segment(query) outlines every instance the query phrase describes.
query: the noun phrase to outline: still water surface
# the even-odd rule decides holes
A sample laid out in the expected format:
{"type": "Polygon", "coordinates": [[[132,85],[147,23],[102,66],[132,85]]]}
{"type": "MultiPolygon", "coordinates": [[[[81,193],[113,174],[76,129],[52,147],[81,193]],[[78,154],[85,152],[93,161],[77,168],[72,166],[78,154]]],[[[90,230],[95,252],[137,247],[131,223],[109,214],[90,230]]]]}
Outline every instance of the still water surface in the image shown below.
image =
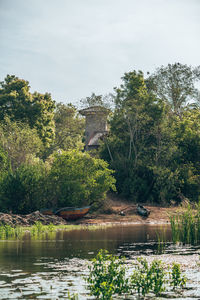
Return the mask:
{"type": "MultiPolygon", "coordinates": [[[[40,240],[31,238],[28,234],[21,240],[17,241],[12,240],[0,241],[0,299],[67,299],[67,292],[78,292],[80,300],[85,299],[92,299],[88,294],[83,277],[87,275],[88,271],[87,267],[90,259],[94,257],[98,253],[99,249],[106,249],[111,253],[118,255],[124,255],[127,259],[127,264],[131,266],[131,262],[139,255],[145,256],[150,260],[157,258],[161,259],[168,263],[175,261],[181,263],[188,278],[188,288],[179,299],[200,299],[200,277],[199,256],[200,250],[197,248],[175,248],[169,243],[168,243],[164,254],[157,256],[157,233],[164,227],[149,225],[130,225],[107,227],[92,231],[88,229],[58,232],[53,238],[47,236],[40,240]]],[[[171,234],[169,226],[165,228],[165,239],[170,242],[171,234]]]]}

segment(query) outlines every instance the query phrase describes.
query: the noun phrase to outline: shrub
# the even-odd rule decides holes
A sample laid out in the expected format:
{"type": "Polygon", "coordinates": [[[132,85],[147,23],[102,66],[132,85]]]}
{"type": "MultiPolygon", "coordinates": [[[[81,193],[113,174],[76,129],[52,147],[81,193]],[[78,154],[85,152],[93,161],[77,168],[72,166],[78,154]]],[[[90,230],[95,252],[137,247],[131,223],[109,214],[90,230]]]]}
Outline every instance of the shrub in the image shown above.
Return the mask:
{"type": "Polygon", "coordinates": [[[43,201],[43,183],[45,175],[45,169],[43,164],[39,163],[34,165],[21,165],[19,168],[12,172],[8,172],[8,174],[3,177],[0,188],[0,209],[6,212],[12,211],[14,213],[20,213],[25,214],[40,209],[44,205],[42,201],[43,201]]]}
{"type": "Polygon", "coordinates": [[[59,207],[66,206],[73,206],[86,205],[104,198],[107,192],[110,188],[115,189],[114,182],[115,184],[115,180],[112,176],[113,171],[108,168],[108,164],[103,160],[91,157],[88,153],[84,153],[77,151],[68,151],[61,154],[56,154],[49,174],[48,181],[48,193],[51,200],[49,204],[59,207]]]}

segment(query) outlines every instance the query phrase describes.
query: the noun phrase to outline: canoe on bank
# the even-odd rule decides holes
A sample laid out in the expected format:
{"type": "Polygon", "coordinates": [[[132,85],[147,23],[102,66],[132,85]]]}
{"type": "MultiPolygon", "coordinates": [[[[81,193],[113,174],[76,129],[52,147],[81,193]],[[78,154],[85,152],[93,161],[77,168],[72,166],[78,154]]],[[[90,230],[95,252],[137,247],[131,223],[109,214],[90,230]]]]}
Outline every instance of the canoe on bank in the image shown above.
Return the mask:
{"type": "Polygon", "coordinates": [[[151,211],[147,209],[141,205],[137,205],[137,213],[142,216],[147,217],[149,216],[150,212],[151,211]]]}
{"type": "Polygon", "coordinates": [[[41,213],[45,215],[56,215],[61,217],[67,220],[76,220],[83,217],[84,216],[88,213],[91,206],[87,206],[80,208],[70,207],[66,207],[58,209],[45,209],[41,210],[41,213]]]}
{"type": "Polygon", "coordinates": [[[87,214],[88,213],[91,206],[84,206],[86,207],[79,208],[69,207],[65,207],[58,210],[54,213],[54,214],[59,216],[67,220],[75,220],[81,218],[87,214]]]}

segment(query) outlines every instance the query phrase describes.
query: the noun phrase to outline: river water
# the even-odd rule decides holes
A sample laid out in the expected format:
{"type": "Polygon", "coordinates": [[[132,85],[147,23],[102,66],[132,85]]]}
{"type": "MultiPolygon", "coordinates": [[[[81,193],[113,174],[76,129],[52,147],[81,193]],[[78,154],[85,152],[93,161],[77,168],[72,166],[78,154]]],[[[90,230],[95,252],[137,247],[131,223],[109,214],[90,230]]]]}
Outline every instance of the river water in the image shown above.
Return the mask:
{"type": "MultiPolygon", "coordinates": [[[[68,290],[70,293],[77,292],[79,295],[79,299],[94,299],[89,296],[84,278],[88,273],[88,266],[90,259],[96,256],[100,249],[106,249],[111,253],[117,255],[122,255],[126,257],[127,265],[131,268],[131,263],[139,256],[145,257],[150,261],[156,258],[162,259],[167,265],[175,261],[181,263],[183,271],[188,278],[187,287],[183,294],[176,296],[179,299],[200,299],[200,261],[199,257],[200,251],[199,247],[175,247],[170,243],[171,235],[169,226],[165,226],[165,235],[166,245],[164,253],[159,256],[157,252],[158,246],[156,242],[158,233],[163,231],[163,227],[148,224],[144,225],[124,225],[109,227],[105,227],[95,230],[81,229],[83,230],[63,231],[58,232],[53,236],[46,236],[41,239],[31,238],[29,234],[25,235],[21,240],[0,240],[0,299],[68,299],[68,290]]],[[[174,294],[166,296],[171,299],[175,298],[174,294]]]]}

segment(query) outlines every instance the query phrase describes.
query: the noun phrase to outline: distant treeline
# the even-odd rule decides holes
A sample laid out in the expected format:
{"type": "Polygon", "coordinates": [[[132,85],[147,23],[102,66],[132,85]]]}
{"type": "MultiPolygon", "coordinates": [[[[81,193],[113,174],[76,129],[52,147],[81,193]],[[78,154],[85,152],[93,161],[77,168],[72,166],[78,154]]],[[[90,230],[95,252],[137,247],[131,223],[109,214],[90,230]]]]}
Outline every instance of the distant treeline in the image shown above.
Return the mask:
{"type": "Polygon", "coordinates": [[[4,81],[0,83],[0,210],[25,213],[48,206],[72,206],[88,204],[95,201],[99,203],[110,188],[115,190],[115,180],[117,193],[121,194],[132,201],[137,202],[147,201],[161,203],[179,202],[186,198],[192,201],[199,201],[200,190],[200,94],[194,83],[200,79],[200,69],[176,63],[168,66],[159,68],[152,74],[148,74],[145,78],[143,72],[134,71],[123,74],[121,87],[115,87],[113,93],[108,96],[97,95],[93,94],[85,99],[81,100],[81,104],[87,106],[98,105],[111,107],[111,113],[109,117],[109,135],[103,140],[99,150],[91,155],[84,152],[84,119],[79,115],[76,107],[71,104],[54,103],[50,94],[31,93],[29,82],[12,75],[7,75],[4,81]]]}

